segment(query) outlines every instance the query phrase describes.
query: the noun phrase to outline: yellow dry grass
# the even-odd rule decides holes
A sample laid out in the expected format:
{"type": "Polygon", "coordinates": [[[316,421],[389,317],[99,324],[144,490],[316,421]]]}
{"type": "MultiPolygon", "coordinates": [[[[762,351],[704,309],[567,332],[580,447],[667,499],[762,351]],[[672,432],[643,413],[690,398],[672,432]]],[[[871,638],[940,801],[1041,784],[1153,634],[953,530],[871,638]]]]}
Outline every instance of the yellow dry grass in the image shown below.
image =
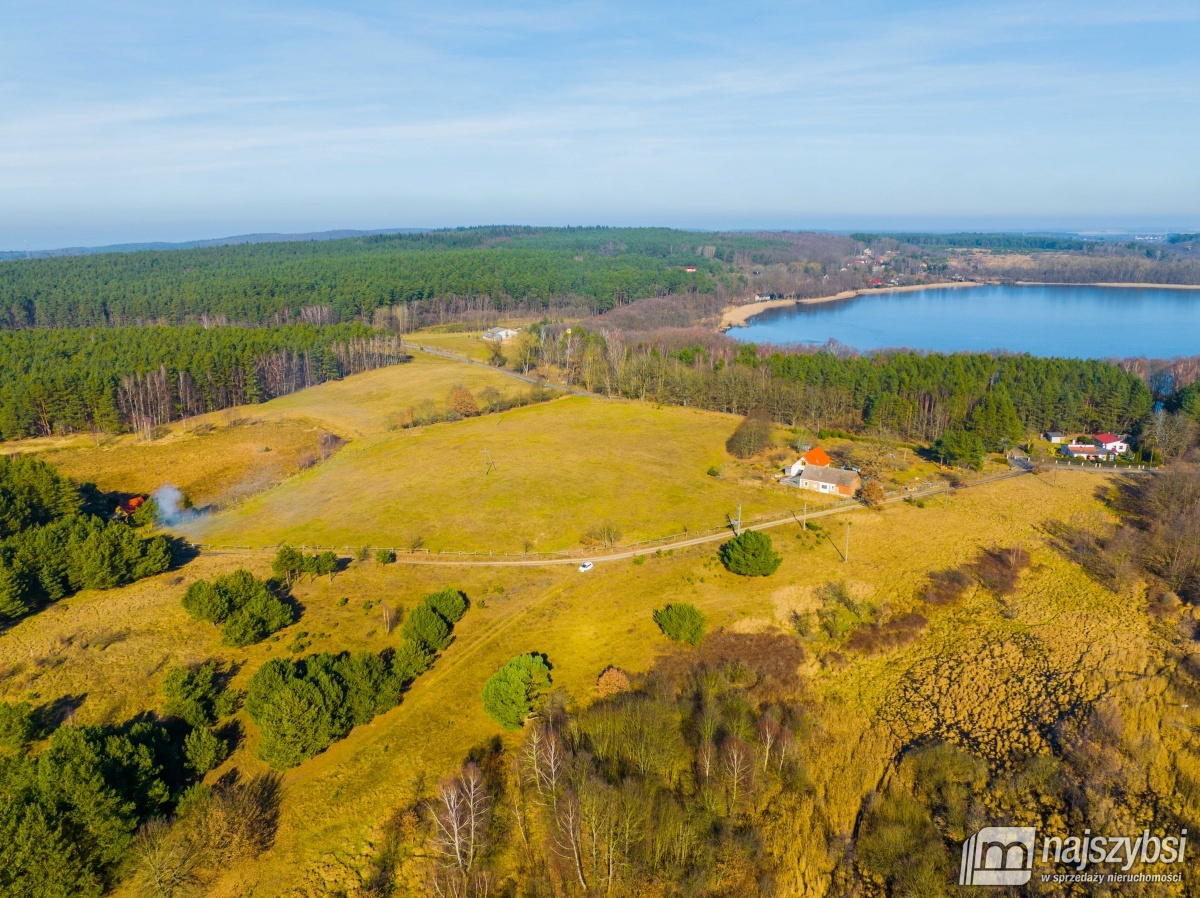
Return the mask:
{"type": "Polygon", "coordinates": [[[104,491],[148,494],[167,483],[179,487],[197,506],[232,502],[297,473],[317,458],[322,430],[312,425],[251,420],[216,427],[202,434],[177,426],[162,438],[147,442],[130,435],[109,438],[98,445],[89,440],[77,438],[53,446],[49,441],[25,441],[12,447],[20,451],[34,451],[44,460],[77,481],[91,481],[104,491]]]}
{"type": "Polygon", "coordinates": [[[396,425],[403,410],[428,398],[443,404],[453,387],[460,384],[475,392],[491,385],[505,394],[528,391],[528,386],[499,372],[480,366],[468,365],[423,353],[417,350],[411,362],[379,369],[336,381],[329,382],[257,405],[215,413],[208,417],[214,420],[250,416],[269,421],[309,421],[347,438],[366,436],[383,432],[396,425]]]}
{"type": "Polygon", "coordinates": [[[195,535],[207,544],[264,546],[288,542],[307,545],[405,547],[419,535],[430,549],[520,553],[578,548],[588,528],[609,519],[622,531],[622,543],[721,526],[742,502],[746,518],[801,508],[802,497],[791,488],[745,484],[706,475],[709,467],[729,460],[722,444],[737,424],[736,417],[680,408],[658,408],[639,403],[572,397],[463,421],[395,432],[353,444],[319,467],[203,523],[195,535]]]}
{"type": "MultiPolygon", "coordinates": [[[[1115,635],[1130,629],[1128,603],[1092,583],[1043,545],[1042,522],[1095,511],[1097,478],[1077,473],[1050,481],[1030,476],[978,487],[922,509],[906,506],[853,514],[850,563],[829,543],[797,538],[798,526],[771,531],[784,564],[773,578],[742,579],[725,572],[715,561],[715,545],[648,559],[643,565],[613,561],[584,576],[568,568],[543,569],[385,566],[357,562],[334,580],[299,583],[295,590],[304,616],[277,640],[245,649],[222,648],[216,628],[187,620],[177,601],[190,581],[244,564],[263,574],[270,563],[267,554],[204,555],[181,570],[119,591],[83,594],[18,624],[0,638],[0,664],[7,665],[6,694],[45,703],[64,696],[87,695],[76,717],[81,721],[119,720],[155,705],[166,665],[215,657],[240,666],[240,686],[267,657],[283,654],[297,632],[308,631],[312,651],[386,647],[397,639],[383,634],[377,599],[411,608],[424,593],[450,584],[465,589],[474,605],[456,628],[455,641],[397,707],[286,775],[281,825],[274,849],[255,863],[229,872],[214,895],[319,895],[356,885],[387,814],[410,799],[410,784],[420,771],[434,780],[452,770],[470,748],[501,732],[483,713],[479,693],[490,673],[515,654],[535,650],[550,655],[555,683],[581,702],[593,697],[596,677],[608,664],[644,671],[662,651],[678,651],[655,630],[650,611],[669,601],[692,601],[708,615],[711,627],[756,628],[785,625],[788,608],[807,602],[820,584],[845,579],[856,593],[901,609],[911,607],[928,571],[962,564],[981,547],[1021,544],[1036,558],[1018,594],[1015,618],[1002,616],[994,599],[978,593],[958,609],[934,609],[928,633],[904,651],[813,668],[812,687],[824,702],[825,764],[810,770],[818,793],[840,825],[851,826],[864,793],[875,786],[901,740],[888,709],[898,701],[910,670],[931,656],[965,651],[984,639],[1003,646],[1008,634],[1031,631],[1045,638],[1060,661],[1081,650],[1097,686],[1137,674],[1145,664],[1144,627],[1124,642],[1115,635]]],[[[227,764],[255,771],[255,727],[244,720],[247,736],[227,764]]],[[[988,670],[967,680],[979,695],[990,687],[988,670]]],[[[839,536],[845,528],[827,519],[826,528],[839,536]]]]}

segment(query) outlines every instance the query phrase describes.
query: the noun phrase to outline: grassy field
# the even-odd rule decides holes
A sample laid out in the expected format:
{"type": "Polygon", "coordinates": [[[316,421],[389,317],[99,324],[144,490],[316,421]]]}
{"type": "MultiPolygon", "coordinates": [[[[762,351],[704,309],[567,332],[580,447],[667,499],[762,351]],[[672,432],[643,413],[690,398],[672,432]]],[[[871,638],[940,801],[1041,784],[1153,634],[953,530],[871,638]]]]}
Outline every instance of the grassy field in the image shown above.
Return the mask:
{"type": "MultiPolygon", "coordinates": [[[[771,531],[784,564],[772,578],[746,580],[727,573],[716,563],[714,546],[650,558],[641,566],[627,561],[602,564],[588,576],[566,569],[411,567],[356,563],[332,581],[303,582],[294,589],[304,615],[277,640],[243,650],[222,647],[215,627],[188,620],[177,602],[190,581],[243,564],[265,574],[269,555],[204,555],[183,569],[113,593],[84,593],[17,625],[0,637],[5,696],[74,708],[77,722],[114,721],[157,706],[162,674],[167,665],[213,658],[235,665],[242,685],[265,659],[283,653],[301,631],[313,650],[386,647],[398,638],[384,635],[377,601],[411,608],[425,592],[450,584],[465,589],[474,604],[455,630],[455,641],[400,705],[286,775],[282,821],[274,848],[255,864],[231,871],[214,895],[322,895],[334,888],[353,889],[389,812],[409,801],[415,776],[423,771],[430,783],[451,770],[470,749],[501,732],[483,713],[478,697],[486,677],[511,656],[536,649],[550,655],[555,683],[577,701],[590,700],[598,673],[609,664],[645,671],[661,652],[679,651],[659,635],[649,614],[667,601],[690,600],[709,616],[710,626],[753,631],[788,626],[793,612],[814,608],[818,587],[835,581],[898,612],[914,606],[927,572],[967,562],[980,547],[1021,544],[1035,557],[1013,607],[1004,611],[980,590],[958,608],[934,611],[927,634],[906,649],[868,658],[847,658],[814,644],[810,683],[824,703],[827,763],[810,771],[819,795],[848,828],[864,794],[875,787],[893,753],[920,720],[898,720],[895,710],[914,685],[945,701],[927,667],[931,659],[949,659],[953,687],[975,697],[1014,681],[1001,656],[973,667],[983,643],[1002,646],[1032,632],[1042,643],[1041,666],[1090,695],[1121,679],[1142,676],[1148,665],[1147,635],[1128,602],[1098,587],[1044,543],[1045,521],[1101,514],[1094,492],[1101,479],[1078,473],[1050,482],[1030,476],[983,486],[922,509],[906,505],[853,514],[851,562],[845,564],[829,540],[804,537],[792,525],[771,531]]],[[[257,770],[255,727],[244,720],[245,738],[226,765],[257,770]]],[[[959,720],[947,710],[946,718],[985,733],[987,721],[959,720]]],[[[841,523],[829,522],[826,528],[841,539],[841,523]]]]}
{"type": "Polygon", "coordinates": [[[350,439],[387,433],[403,409],[427,399],[442,403],[455,385],[462,384],[475,391],[492,386],[506,395],[527,390],[521,383],[496,372],[418,353],[410,363],[384,368],[321,385],[262,404],[223,410],[166,426],[154,440],[148,442],[132,435],[53,437],[1,443],[0,453],[26,452],[36,454],[76,480],[95,482],[104,491],[147,494],[167,483],[180,487],[196,505],[229,505],[310,467],[328,452],[327,433],[350,439]]]}
{"type": "Polygon", "coordinates": [[[219,420],[230,417],[252,416],[267,421],[309,421],[347,438],[367,436],[384,432],[396,424],[402,411],[426,399],[444,403],[452,388],[460,384],[475,392],[491,386],[506,394],[524,392],[529,388],[514,379],[487,368],[462,364],[416,351],[410,363],[379,369],[325,384],[275,399],[263,404],[215,413],[211,417],[219,420]]]}
{"type": "MultiPolygon", "coordinates": [[[[114,724],[157,709],[166,668],[211,659],[227,664],[241,688],[266,659],[327,650],[386,649],[400,640],[384,630],[380,604],[411,610],[426,593],[451,585],[466,591],[472,604],[447,650],[394,708],[287,774],[275,847],[254,862],[230,869],[210,894],[222,897],[355,895],[390,815],[454,769],[471,749],[499,736],[511,747],[520,736],[506,735],[484,714],[479,696],[486,678],[515,654],[537,650],[550,656],[555,684],[575,703],[592,700],[598,674],[609,665],[645,672],[663,653],[684,652],[657,632],[651,611],[671,601],[691,601],[708,616],[710,630],[787,630],[821,606],[830,583],[891,616],[919,610],[929,626],[908,646],[867,655],[817,632],[806,640],[805,688],[811,692],[811,730],[804,749],[813,789],[840,833],[852,833],[865,796],[877,790],[901,746],[932,737],[980,748],[1013,743],[1038,752],[1058,708],[1083,705],[1114,689],[1143,690],[1129,706],[1152,718],[1162,691],[1163,643],[1144,612],[1139,588],[1120,596],[1096,584],[1051,544],[1052,522],[1095,528],[1110,518],[1099,497],[1108,476],[1064,471],[1054,478],[1027,476],[989,483],[928,501],[822,519],[818,534],[791,523],[769,531],[784,563],[771,578],[739,578],[720,567],[715,544],[597,565],[588,575],[571,568],[353,563],[333,579],[302,580],[292,590],[302,612],[299,621],[257,647],[223,647],[216,627],[189,619],[178,602],[190,583],[244,566],[265,577],[270,552],[206,552],[174,571],[117,590],[80,593],[0,631],[0,698],[27,700],[65,722],[114,724]],[[1033,557],[1016,593],[1005,600],[975,586],[955,605],[933,608],[921,600],[929,572],[967,565],[983,548],[1021,546],[1033,557]],[[841,557],[850,522],[850,561],[841,557]]],[[[285,457],[300,461],[328,431],[350,439],[341,451],[295,475],[281,467],[270,476],[282,481],[206,519],[203,538],[211,542],[405,545],[421,535],[430,548],[505,550],[577,548],[588,526],[609,518],[624,532],[622,542],[717,525],[742,502],[746,518],[796,508],[809,495],[771,485],[780,450],[749,463],[733,462],[723,449],[736,417],[579,396],[414,431],[389,429],[397,409],[425,398],[444,399],[451,386],[522,388],[494,371],[418,355],[414,362],[180,426],[155,442],[30,441],[16,448],[40,452],[73,475],[116,489],[169,476],[195,496],[224,495],[285,457]]],[[[232,768],[257,773],[257,729],[242,712],[240,742],[213,779],[232,768]]],[[[903,459],[892,477],[929,477],[932,466],[903,459]]],[[[1164,747],[1184,731],[1159,730],[1164,747]]],[[[848,455],[870,448],[837,444],[848,455]]]]}
{"type": "MultiPolygon", "coordinates": [[[[578,548],[587,529],[609,519],[622,531],[622,543],[721,526],[742,502],[745,518],[799,509],[804,498],[793,489],[708,476],[709,467],[731,462],[723,444],[739,420],[733,416],[679,408],[657,408],[639,403],[572,397],[473,419],[390,433],[356,442],[319,467],[203,523],[194,536],[216,545],[273,545],[282,542],[311,545],[408,547],[417,536],[432,550],[518,552],[578,548]]],[[[809,493],[810,506],[822,498],[809,493]]]]}

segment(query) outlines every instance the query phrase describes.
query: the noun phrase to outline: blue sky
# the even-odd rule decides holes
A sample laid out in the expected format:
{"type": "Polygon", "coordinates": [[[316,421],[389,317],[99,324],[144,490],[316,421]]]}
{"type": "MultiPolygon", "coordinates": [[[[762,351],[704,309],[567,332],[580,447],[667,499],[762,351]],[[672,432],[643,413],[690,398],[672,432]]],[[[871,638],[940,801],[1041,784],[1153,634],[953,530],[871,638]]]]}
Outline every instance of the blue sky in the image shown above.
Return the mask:
{"type": "Polygon", "coordinates": [[[1186,2],[741,2],[334,3],[0,0],[0,249],[209,237],[249,232],[481,224],[665,224],[697,228],[875,227],[1200,229],[1200,3],[1186,2]]]}

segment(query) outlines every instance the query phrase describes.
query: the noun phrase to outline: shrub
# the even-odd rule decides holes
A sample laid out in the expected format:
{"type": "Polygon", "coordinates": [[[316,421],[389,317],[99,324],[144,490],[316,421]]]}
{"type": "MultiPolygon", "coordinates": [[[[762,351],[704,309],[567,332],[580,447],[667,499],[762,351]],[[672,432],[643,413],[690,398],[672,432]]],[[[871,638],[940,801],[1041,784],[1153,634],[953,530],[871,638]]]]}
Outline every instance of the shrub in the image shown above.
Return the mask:
{"type": "Polygon", "coordinates": [[[267,584],[245,570],[238,570],[231,574],[219,577],[212,582],[198,581],[189,587],[181,602],[193,618],[223,624],[222,640],[226,645],[243,646],[258,642],[293,622],[293,609],[272,593],[267,584]]]}
{"type": "Polygon", "coordinates": [[[435,611],[449,624],[457,623],[461,619],[468,607],[467,597],[462,591],[452,588],[448,588],[426,596],[422,602],[435,611]]]}
{"type": "Polygon", "coordinates": [[[600,697],[604,698],[630,691],[631,685],[627,674],[619,668],[611,666],[603,671],[597,681],[597,690],[600,697]]]}
{"type": "Polygon", "coordinates": [[[532,713],[536,699],[551,683],[550,670],[543,655],[535,653],[514,657],[487,681],[482,694],[484,709],[491,718],[505,728],[512,730],[519,729],[527,717],[532,713]]]}
{"type": "Polygon", "coordinates": [[[882,507],[886,499],[886,493],[882,484],[877,479],[869,479],[862,484],[859,491],[859,498],[869,507],[873,509],[877,509],[882,507]]]}
{"type": "Polygon", "coordinates": [[[184,755],[187,765],[199,776],[203,776],[223,762],[228,755],[228,744],[207,727],[202,726],[194,728],[184,739],[184,755]]]}
{"type": "Polygon", "coordinates": [[[376,551],[375,556],[376,562],[380,564],[390,564],[396,562],[396,553],[391,548],[381,548],[376,551]]]}
{"type": "Polygon", "coordinates": [[[773,426],[769,414],[762,410],[755,410],[749,413],[726,442],[727,451],[732,455],[739,458],[748,458],[771,446],[773,426]]]}
{"type": "Polygon", "coordinates": [[[449,394],[448,405],[449,409],[464,417],[477,416],[480,412],[477,401],[469,389],[461,385],[456,385],[449,394]]]}
{"type": "Polygon", "coordinates": [[[224,644],[239,647],[257,643],[293,622],[294,617],[292,608],[270,593],[263,584],[261,589],[240,608],[232,613],[223,625],[222,640],[224,644]]]}
{"type": "Polygon", "coordinates": [[[20,748],[32,739],[34,731],[33,716],[31,706],[26,702],[0,702],[0,744],[13,748],[20,748]]]}
{"type": "Polygon", "coordinates": [[[194,669],[177,665],[168,669],[163,684],[163,713],[169,717],[179,718],[193,727],[204,727],[213,724],[222,713],[228,713],[227,707],[220,699],[220,692],[215,682],[216,668],[214,662],[207,662],[194,669]]]}
{"type": "Polygon", "coordinates": [[[429,605],[421,604],[406,617],[402,629],[402,634],[406,640],[414,641],[424,646],[431,654],[443,650],[449,644],[451,627],[448,622],[429,605]]]}
{"type": "Polygon", "coordinates": [[[723,545],[720,551],[720,558],[725,567],[732,572],[745,576],[768,576],[774,573],[781,564],[782,558],[773,551],[772,542],[769,536],[761,532],[747,530],[723,545]]]}
{"type": "Polygon", "coordinates": [[[721,473],[721,470],[719,466],[714,465],[709,467],[707,471],[707,475],[713,477],[719,477],[721,473]]]}
{"type": "Polygon", "coordinates": [[[663,633],[673,640],[697,646],[703,638],[706,619],[702,612],[689,603],[671,603],[653,613],[653,618],[663,633]]]}
{"type": "Polygon", "coordinates": [[[200,579],[189,586],[181,601],[184,608],[194,619],[204,620],[213,623],[222,623],[232,610],[232,605],[227,595],[212,583],[200,579]]]}

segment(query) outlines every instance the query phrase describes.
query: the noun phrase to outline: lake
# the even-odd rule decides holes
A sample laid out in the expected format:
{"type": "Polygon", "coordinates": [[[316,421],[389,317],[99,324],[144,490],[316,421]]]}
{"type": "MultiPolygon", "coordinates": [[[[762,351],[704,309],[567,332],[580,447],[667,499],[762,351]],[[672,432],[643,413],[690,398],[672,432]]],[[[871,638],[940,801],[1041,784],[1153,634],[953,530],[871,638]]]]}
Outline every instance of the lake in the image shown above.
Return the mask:
{"type": "Polygon", "coordinates": [[[851,299],[770,309],[751,319],[746,326],[729,329],[728,334],[739,341],[781,344],[838,342],[863,350],[899,347],[944,352],[1005,350],[1044,356],[1095,358],[1148,356],[1162,358],[1200,354],[1200,290],[1080,286],[982,286],[949,288],[934,287],[912,292],[869,292],[851,299]]]}

